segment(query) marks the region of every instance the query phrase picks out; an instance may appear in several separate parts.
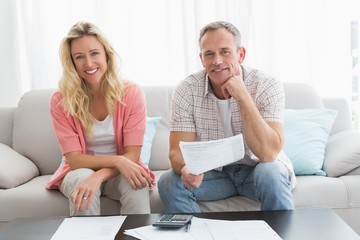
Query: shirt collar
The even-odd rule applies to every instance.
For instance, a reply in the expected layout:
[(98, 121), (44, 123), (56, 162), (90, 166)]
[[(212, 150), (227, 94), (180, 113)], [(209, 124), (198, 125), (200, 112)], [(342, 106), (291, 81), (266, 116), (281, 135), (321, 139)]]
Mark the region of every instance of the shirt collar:
[(205, 77), (205, 83), (204, 88), (205, 86), (204, 93), (204, 97), (205, 97), (210, 93), (212, 93), (212, 91), (210, 82), (208, 74), (206, 72)]

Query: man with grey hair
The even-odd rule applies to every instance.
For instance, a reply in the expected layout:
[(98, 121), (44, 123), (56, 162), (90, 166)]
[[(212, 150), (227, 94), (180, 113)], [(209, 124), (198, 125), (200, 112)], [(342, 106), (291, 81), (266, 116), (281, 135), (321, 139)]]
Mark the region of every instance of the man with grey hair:
[[(167, 213), (187, 213), (202, 212), (196, 201), (213, 201), (239, 195), (261, 202), (261, 210), (285, 210), (294, 209), (294, 203), (291, 191), (296, 182), (293, 166), (286, 155), (282, 150), (284, 143), (283, 115), (285, 104), (285, 96), (282, 84), (277, 80), (256, 69), (242, 65), (246, 53), (245, 48), (241, 46), (241, 38), (240, 33), (235, 26), (228, 22), (218, 21), (206, 25), (200, 32), (199, 44), (200, 48), (200, 58), (204, 69), (187, 77), (175, 89), (171, 104), (170, 125), (170, 157), (172, 168), (162, 175), (158, 182), (159, 193)], [(179, 145), (180, 141), (207, 141), (231, 137), (242, 133), (244, 140), (245, 157), (233, 164), (228, 165), (196, 175), (190, 174), (185, 163)]]

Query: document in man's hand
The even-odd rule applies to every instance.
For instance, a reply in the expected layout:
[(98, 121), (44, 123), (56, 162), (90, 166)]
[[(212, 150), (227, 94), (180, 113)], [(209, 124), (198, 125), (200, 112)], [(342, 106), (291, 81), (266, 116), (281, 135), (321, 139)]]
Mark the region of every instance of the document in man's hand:
[(235, 136), (227, 138), (216, 140), (209, 141), (189, 142), (180, 141), (180, 148), (186, 165), (190, 173), (196, 175), (203, 173), (210, 170), (230, 164), (242, 159), (244, 156), (244, 149), (243, 136), (244, 135), (240, 134)]

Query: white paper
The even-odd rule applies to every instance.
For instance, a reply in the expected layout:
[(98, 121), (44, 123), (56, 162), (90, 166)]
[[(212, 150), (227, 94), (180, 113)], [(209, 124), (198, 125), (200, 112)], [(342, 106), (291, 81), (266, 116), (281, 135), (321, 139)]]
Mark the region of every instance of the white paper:
[(108, 240), (113, 240), (126, 218), (126, 216), (110, 216), (108, 217), (77, 217), (65, 218), (51, 239), (52, 240)]
[(170, 240), (168, 239), (175, 240), (195, 240), (189, 232), (186, 232), (186, 227), (172, 229), (166, 228), (161, 228), (150, 226), (146, 226), (142, 227), (128, 230), (125, 230), (124, 234), (143, 240)]
[(143, 240), (169, 240), (167, 239), (176, 240), (219, 240), (228, 239), (267, 240), (281, 240), (277, 233), (264, 221), (260, 220), (238, 220), (234, 221), (206, 219), (202, 218), (193, 217), (190, 230), (187, 232), (185, 227), (177, 229), (163, 229), (150, 226), (141, 227), (133, 229), (125, 230), (124, 234)]
[(244, 157), (244, 149), (243, 136), (244, 135), (240, 134), (235, 136), (227, 138), (216, 140), (209, 141), (189, 142), (185, 142), (181, 141), (179, 145), (186, 165), (190, 173), (197, 175), (205, 172), (211, 170), (233, 163), (240, 160)]
[[(211, 238), (206, 238), (209, 239), (218, 240), (223, 239), (226, 235), (226, 239), (230, 239), (263, 240), (281, 240), (280, 236), (263, 220), (238, 220), (234, 221), (226, 220), (200, 219), (199, 218), (197, 224), (204, 225), (208, 228), (208, 232), (210, 232)], [(198, 231), (195, 233), (191, 231), (195, 239), (206, 239), (202, 237), (204, 233), (200, 232), (205, 230)], [(194, 227), (194, 231), (198, 228)], [(202, 227), (198, 229), (203, 229)]]

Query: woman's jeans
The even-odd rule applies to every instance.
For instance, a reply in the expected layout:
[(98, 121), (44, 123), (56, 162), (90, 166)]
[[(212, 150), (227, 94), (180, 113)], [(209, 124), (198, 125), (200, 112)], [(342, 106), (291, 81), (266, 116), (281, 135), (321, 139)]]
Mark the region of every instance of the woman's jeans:
[(203, 180), (199, 188), (195, 189), (186, 187), (183, 183), (180, 176), (172, 170), (165, 172), (158, 181), (159, 194), (164, 205), (166, 213), (191, 213), (202, 212), (196, 201), (211, 201), (223, 199), (238, 195), (242, 195), (257, 201), (261, 201), (261, 210), (289, 210), (294, 209), (294, 204), (289, 177), (289, 173), (286, 167), (282, 162), (276, 160), (272, 162), (259, 163), (255, 166), (251, 166), (242, 164), (232, 165), (223, 167), (222, 171), (213, 170), (205, 173)]

